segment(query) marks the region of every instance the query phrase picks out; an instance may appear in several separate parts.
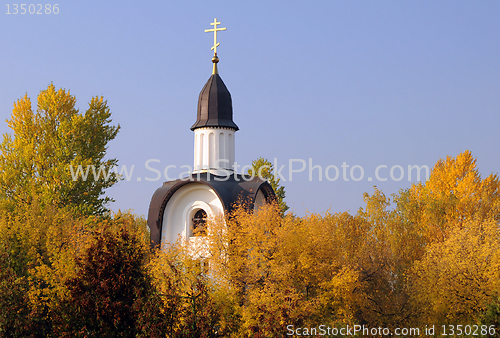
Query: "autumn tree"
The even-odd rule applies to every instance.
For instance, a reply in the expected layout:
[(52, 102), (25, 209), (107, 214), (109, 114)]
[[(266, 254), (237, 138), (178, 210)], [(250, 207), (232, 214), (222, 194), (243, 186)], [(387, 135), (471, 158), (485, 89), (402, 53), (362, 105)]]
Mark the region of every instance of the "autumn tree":
[(204, 268), (198, 260), (194, 260), (186, 257), (183, 261), (183, 268), (182, 275), (179, 276), (182, 304), (180, 316), (175, 319), (178, 323), (179, 329), (176, 336), (185, 338), (192, 337), (203, 337), (207, 338), (224, 337), (230, 337), (233, 329), (232, 325), (225, 320), (223, 312), (230, 313), (230, 304), (216, 298), (217, 294), (214, 286), (214, 282), (210, 280), (210, 276), (206, 273)]
[(443, 241), (456, 230), (461, 229), (467, 221), (476, 220), (485, 220), (492, 219), (500, 222), (500, 180), (496, 174), (492, 174), (483, 179), (476, 167), (476, 162), (470, 151), (465, 151), (454, 158), (449, 156), (438, 161), (432, 170), (428, 181), (412, 185), (410, 189), (402, 191), (398, 198), (398, 210), (412, 228), (428, 243), (435, 240)]
[(51, 206), (42, 209), (38, 203), (19, 206), (14, 214), (0, 209), (0, 282), (2, 286), (2, 294), (0, 298), (0, 319), (0, 331), (8, 336), (33, 337), (45, 337), (52, 331), (51, 310), (57, 303), (64, 291), (63, 281), (74, 273), (75, 268), (74, 261), (77, 252), (85, 246), (84, 239), (86, 226), (82, 220), (76, 219), (66, 210), (58, 209)]
[(0, 336), (13, 337), (29, 337), (32, 332), (32, 315), (29, 304), (29, 300), (26, 295), (29, 287), (26, 277), (20, 277), (8, 262), (8, 253), (4, 250), (0, 250), (0, 287), (2, 291), (0, 294)]
[(344, 267), (345, 261), (341, 247), (349, 242), (344, 243), (335, 235), (343, 233), (343, 225), (350, 220), (343, 215), (327, 216), (312, 215), (304, 218), (281, 216), (280, 208), (275, 203), (264, 207), (256, 212), (250, 211), (242, 206), (234, 210), (228, 219), (209, 223), (207, 239), (210, 255), (210, 269), (217, 278), (218, 285), (227, 289), (227, 294), (232, 294), (241, 314), (241, 321), (238, 337), (280, 337), (287, 333), (286, 326), (293, 325), (297, 327), (318, 325), (322, 323), (344, 325), (352, 322), (353, 317), (351, 308), (356, 303), (353, 291), (357, 289), (359, 280), (356, 271)]
[[(116, 137), (119, 127), (111, 125), (111, 113), (106, 101), (101, 97), (93, 97), (85, 113), (80, 113), (76, 107), (76, 98), (67, 90), (61, 89), (57, 90), (52, 83), (47, 89), (40, 92), (37, 99), (37, 110), (33, 111), (31, 100), (27, 95), (15, 102), (11, 118), (7, 122), (14, 134), (5, 134), (0, 147), (0, 197), (3, 203), (12, 206), (32, 203), (36, 199), (43, 205), (54, 204), (58, 206), (68, 206), (82, 214), (101, 214), (106, 211), (106, 204), (112, 201), (109, 197), (102, 197), (105, 189), (110, 187), (118, 181), (118, 174), (109, 171), (117, 164), (117, 159), (105, 159), (108, 142)], [(84, 180), (81, 174), (89, 174)]]
[(447, 157), (438, 161), (432, 170), (428, 180), (417, 184), (395, 196), (397, 205), (394, 211), (396, 220), (391, 227), (391, 232), (399, 236), (392, 236), (392, 245), (401, 249), (394, 252), (404, 268), (410, 293), (409, 306), (413, 306), (416, 321), (424, 319), (430, 322), (457, 322), (464, 319), (476, 320), (497, 286), (494, 282), (500, 268), (495, 260), (498, 255), (498, 224), (500, 217), (500, 181), (497, 175), (492, 174), (483, 179), (476, 168), (476, 161), (468, 150), (454, 157)]
[[(51, 312), (65, 292), (64, 281), (71, 276), (75, 269), (74, 260), (79, 249), (85, 248), (82, 241), (88, 233), (87, 226), (95, 223), (96, 219), (81, 219), (77, 215), (103, 214), (110, 199), (102, 196), (105, 189), (117, 182), (118, 176), (112, 173), (106, 178), (82, 180), (70, 170), (80, 167), (85, 170), (86, 166), (112, 166), (116, 164), (116, 159), (105, 160), (107, 143), (115, 137), (119, 128), (110, 125), (110, 111), (102, 97), (92, 99), (86, 112), (81, 115), (75, 107), (76, 99), (68, 91), (49, 85), (47, 89), (40, 92), (37, 102), (37, 110), (33, 111), (31, 101), (26, 95), (15, 103), (11, 118), (7, 121), (14, 134), (5, 134), (0, 147), (0, 237), (0, 268), (2, 276), (9, 276), (2, 280), (6, 297), (0, 297), (1, 307), (10, 321), (0, 323), (0, 333), (10, 329), (10, 335), (31, 336), (46, 336), (52, 329)], [(29, 314), (14, 309), (29, 309)], [(30, 334), (15, 334), (24, 331)], [(17, 298), (17, 304), (11, 301)]]
[(248, 170), (247, 174), (249, 175), (258, 176), (267, 180), (272, 187), (275, 193), (278, 200), (278, 204), (280, 208), (283, 215), (289, 208), (289, 207), (284, 200), (285, 198), (285, 188), (280, 185), (280, 179), (274, 172), (274, 165), (268, 160), (262, 157), (252, 161), (252, 168)]
[(478, 321), (487, 308), (496, 292), (500, 289), (500, 231), (497, 222), (491, 221), (467, 221), (458, 229), (449, 235), (444, 242), (436, 242), (428, 246), (424, 258), (416, 262), (411, 272), (411, 281), (414, 301), (419, 304), (420, 316), (424, 321), (442, 323), (463, 323), (469, 320)]
[(495, 337), (500, 337), (500, 297), (497, 291), (493, 296), (491, 302), (481, 316), (480, 324), (484, 325), (493, 326), (495, 331)]
[[(70, 314), (71, 306), (67, 307), (69, 291), (66, 282), (77, 277), (79, 269), (76, 264), (96, 241), (96, 234), (106, 229), (113, 236), (124, 229), (140, 242), (148, 253), (149, 235), (146, 228), (145, 220), (127, 213), (121, 213), (104, 218), (99, 216), (75, 217), (70, 211), (49, 206), (42, 208), (35, 202), (31, 205), (20, 206), (14, 214), (0, 209), (0, 282), (2, 289), (0, 296), (0, 336), (15, 337), (42, 337), (51, 336), (55, 331), (60, 332), (62, 326), (69, 330), (67, 321), (61, 320)], [(147, 302), (141, 307), (146, 308), (153, 306)]]
[(94, 235), (95, 241), (77, 261), (77, 272), (75, 276), (66, 280), (64, 284), (68, 290), (68, 296), (61, 304), (59, 312), (60, 321), (56, 329), (59, 336), (78, 336), (95, 337), (99, 336), (114, 337), (135, 337), (140, 331), (138, 320), (142, 308), (147, 302), (151, 286), (148, 276), (144, 269), (148, 256), (148, 247), (141, 239), (125, 229), (114, 232), (105, 229), (99, 231)]

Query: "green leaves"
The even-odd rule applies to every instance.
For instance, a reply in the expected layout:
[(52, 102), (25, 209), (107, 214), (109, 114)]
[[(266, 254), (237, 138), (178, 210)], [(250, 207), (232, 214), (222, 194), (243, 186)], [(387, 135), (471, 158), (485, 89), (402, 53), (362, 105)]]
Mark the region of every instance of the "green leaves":
[(258, 176), (262, 178), (267, 179), (269, 183), (272, 187), (275, 193), (278, 200), (278, 204), (281, 210), (282, 216), (289, 208), (285, 201), (285, 191), (284, 187), (279, 184), (280, 178), (274, 175), (274, 165), (268, 160), (262, 157), (259, 158), (252, 161), (252, 169), (248, 170), (247, 174), (250, 175)]

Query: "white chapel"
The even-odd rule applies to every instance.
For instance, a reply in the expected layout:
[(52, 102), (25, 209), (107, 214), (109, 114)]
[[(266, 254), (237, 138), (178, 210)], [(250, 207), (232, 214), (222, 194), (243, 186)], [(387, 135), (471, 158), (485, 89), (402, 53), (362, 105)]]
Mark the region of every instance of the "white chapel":
[(214, 44), (212, 48), (214, 52), (212, 74), (199, 94), (196, 121), (190, 128), (194, 133), (194, 171), (187, 177), (177, 180), (164, 182), (162, 186), (155, 191), (150, 203), (148, 217), (148, 225), (150, 229), (152, 246), (164, 245), (174, 243), (179, 237), (187, 240), (195, 235), (199, 236), (204, 234), (198, 229), (204, 229), (207, 219), (221, 215), (225, 216), (239, 203), (243, 202), (250, 209), (256, 209), (265, 204), (276, 200), (275, 193), (269, 183), (263, 179), (240, 174), (234, 171), (235, 155), (235, 134), (239, 129), (233, 120), (233, 110), (231, 96), (218, 72), (217, 65), (219, 61), (217, 54), (217, 32), (227, 29), (216, 26), (220, 24), (216, 18), (212, 24), (213, 28), (204, 31), (214, 33)]

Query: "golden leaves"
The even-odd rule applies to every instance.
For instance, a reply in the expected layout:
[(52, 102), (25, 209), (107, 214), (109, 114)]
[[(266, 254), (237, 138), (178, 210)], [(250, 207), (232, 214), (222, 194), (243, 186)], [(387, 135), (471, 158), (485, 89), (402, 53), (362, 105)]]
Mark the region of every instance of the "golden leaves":
[(89, 109), (81, 115), (76, 108), (76, 98), (66, 89), (56, 89), (52, 83), (47, 89), (40, 92), (37, 99), (37, 111), (33, 112), (31, 101), (26, 95), (15, 103), (11, 118), (7, 122), (13, 132), (12, 136), (5, 134), (0, 149), (0, 190), (5, 197), (17, 204), (30, 204), (36, 199), (43, 205), (67, 206), (83, 214), (103, 214), (106, 210), (105, 206), (111, 199), (103, 196), (104, 190), (118, 181), (119, 177), (114, 172), (106, 179), (102, 177), (97, 180), (72, 179), (70, 167), (94, 165), (96, 167), (104, 166), (109, 170), (117, 163), (116, 159), (104, 160), (108, 142), (115, 138), (120, 126), (109, 126), (111, 114), (106, 102), (102, 97), (94, 97), (89, 104)]
[(476, 167), (476, 161), (468, 150), (454, 158), (448, 156), (445, 160), (438, 161), (431, 173), (429, 180), (423, 184), (414, 185), (407, 192), (412, 211), (411, 221), (419, 223), (427, 229), (427, 241), (437, 240), (442, 241), (454, 231), (462, 228), (466, 221), (478, 219), (494, 218), (498, 220), (500, 212), (500, 182), (497, 175), (490, 175), (486, 178), (482, 179)]
[(426, 320), (447, 320), (455, 322), (477, 317), (486, 307), (495, 291), (500, 288), (500, 230), (497, 223), (491, 220), (483, 221), (469, 221), (465, 223), (462, 229), (457, 229), (443, 242), (439, 242), (429, 245), (422, 260), (416, 262), (411, 272), (412, 285), (416, 302), (421, 303)]

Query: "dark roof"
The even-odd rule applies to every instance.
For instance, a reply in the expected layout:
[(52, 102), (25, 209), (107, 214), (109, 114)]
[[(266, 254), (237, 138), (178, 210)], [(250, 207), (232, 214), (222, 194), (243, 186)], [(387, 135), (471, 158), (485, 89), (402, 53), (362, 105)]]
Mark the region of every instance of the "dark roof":
[(192, 130), (203, 127), (226, 127), (238, 130), (238, 126), (233, 121), (232, 101), (230, 93), (219, 75), (220, 74), (213, 74), (207, 82), (200, 93), (198, 101), (197, 120), (190, 129)]
[(244, 180), (242, 175), (221, 176), (211, 175), (207, 179), (207, 173), (200, 173), (199, 175), (193, 174), (189, 177), (172, 181), (164, 182), (162, 187), (158, 188), (155, 192), (150, 203), (148, 215), (148, 223), (153, 247), (160, 244), (162, 229), (164, 211), (169, 200), (178, 189), (188, 184), (205, 184), (211, 187), (222, 202), (226, 216), (238, 203), (245, 202), (249, 210), (253, 209), (256, 196), (259, 190), (263, 191), (264, 196), (268, 202), (276, 201), (276, 197), (273, 189), (268, 182), (258, 177), (253, 177), (245, 176), (248, 181)]

